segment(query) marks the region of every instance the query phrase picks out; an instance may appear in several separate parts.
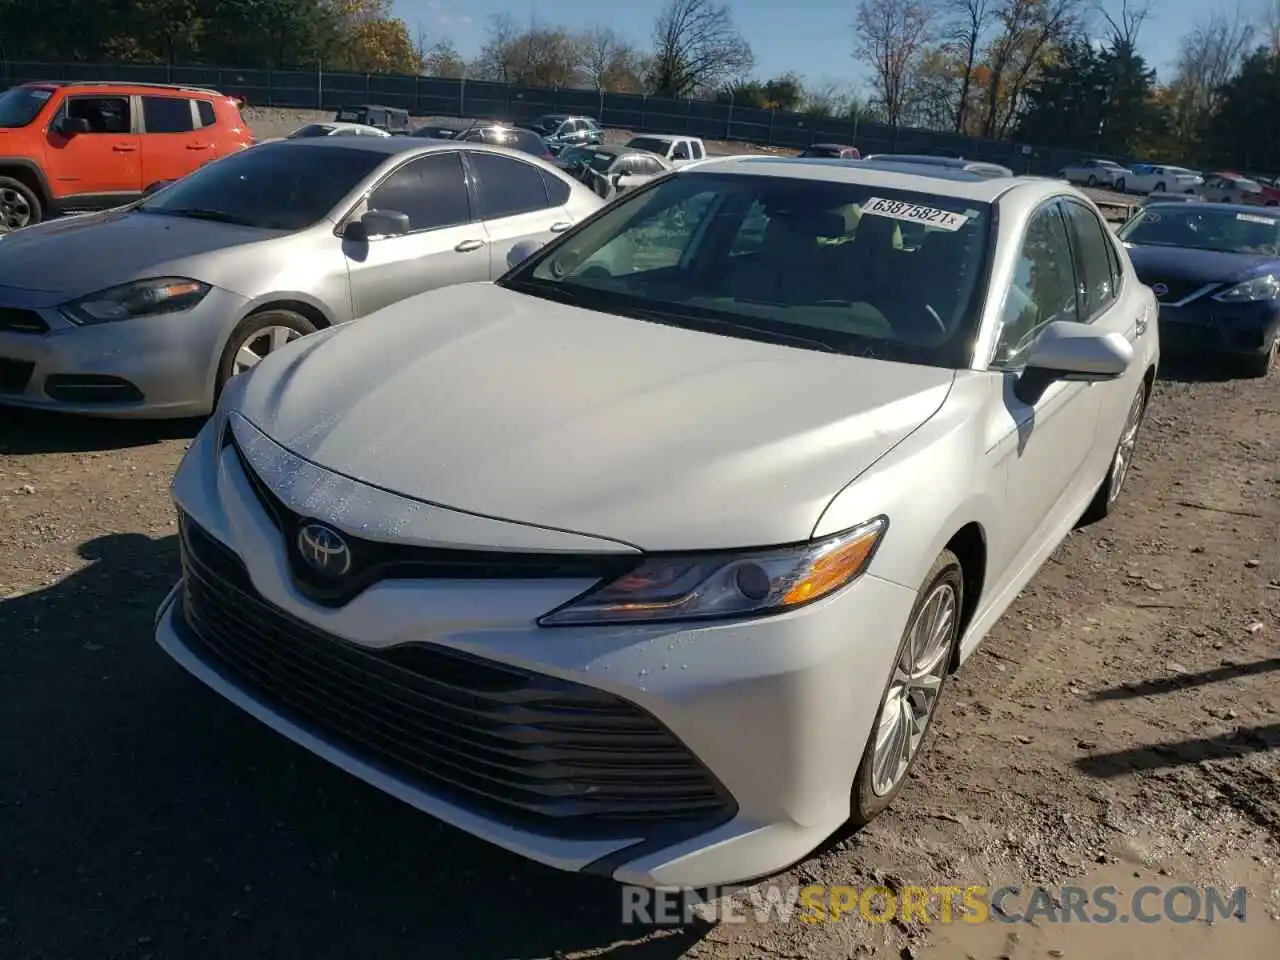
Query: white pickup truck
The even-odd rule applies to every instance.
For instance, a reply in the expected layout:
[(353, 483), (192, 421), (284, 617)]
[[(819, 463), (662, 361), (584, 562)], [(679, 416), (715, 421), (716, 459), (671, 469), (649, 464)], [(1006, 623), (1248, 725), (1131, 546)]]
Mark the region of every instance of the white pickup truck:
[(654, 153), (677, 167), (696, 161), (705, 159), (707, 155), (703, 141), (699, 138), (671, 135), (641, 135), (632, 138), (624, 145), (628, 148)]

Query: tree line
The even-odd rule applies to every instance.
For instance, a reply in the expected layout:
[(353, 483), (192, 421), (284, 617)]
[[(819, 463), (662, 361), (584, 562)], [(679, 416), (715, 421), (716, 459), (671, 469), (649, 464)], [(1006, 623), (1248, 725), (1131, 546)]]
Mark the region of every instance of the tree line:
[(794, 72), (764, 80), (754, 74), (754, 53), (735, 22), (730, 3), (714, 0), (660, 0), (647, 42), (636, 42), (603, 25), (577, 29), (507, 16), (492, 17), (478, 55), (467, 61), (447, 36), (415, 34), (380, 0), (0, 0), (0, 58), (225, 65), (408, 74), (716, 100), (734, 105), (847, 117), (1129, 158), (1149, 157), (1262, 171), (1280, 171), (1280, 137), (1272, 133), (1280, 104), (1280, 0), (1259, 0), (1255, 17), (1214, 12), (1187, 30), (1173, 74), (1162, 81), (1139, 51), (1140, 33), (1161, 0), (858, 0), (852, 15), (851, 66), (868, 77), (860, 90), (846, 80), (807, 81)]
[(1280, 0), (1256, 0), (1252, 18), (1244, 12), (1211, 12), (1183, 35), (1176, 64), (1164, 82), (1138, 50), (1142, 27), (1161, 10), (1155, 0), (860, 0), (856, 10), (856, 54), (871, 68), (868, 113), (886, 122), (1081, 151), (1122, 159), (1157, 159), (1197, 166), (1238, 169), (1270, 175), (1280, 174), (1280, 135), (1273, 133), (1280, 106)]

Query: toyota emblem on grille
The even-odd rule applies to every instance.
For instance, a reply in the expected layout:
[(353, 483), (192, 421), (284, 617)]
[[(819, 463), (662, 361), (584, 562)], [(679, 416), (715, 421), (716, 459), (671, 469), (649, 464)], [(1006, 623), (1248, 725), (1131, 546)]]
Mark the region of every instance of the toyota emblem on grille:
[(350, 548), (346, 541), (337, 531), (326, 525), (315, 522), (308, 522), (300, 528), (297, 537), (297, 548), (303, 560), (315, 573), (330, 579), (336, 579), (346, 574), (350, 570), (352, 563), (352, 556)]
[(1152, 286), (1153, 292), (1158, 296), (1163, 296), (1168, 293), (1169, 289), (1167, 285), (1163, 283), (1157, 283)]

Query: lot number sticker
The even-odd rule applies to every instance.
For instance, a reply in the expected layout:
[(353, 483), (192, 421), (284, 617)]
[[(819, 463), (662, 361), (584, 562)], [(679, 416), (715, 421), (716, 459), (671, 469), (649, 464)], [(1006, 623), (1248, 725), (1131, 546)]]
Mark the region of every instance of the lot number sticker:
[(968, 221), (968, 216), (926, 206), (874, 197), (867, 201), (863, 209), (864, 214), (871, 214), (904, 221), (920, 223), (939, 229), (950, 231), (956, 231)]
[(1268, 217), (1244, 213), (1238, 213), (1235, 218), (1240, 221), (1265, 225), (1270, 226), (1276, 226), (1277, 220)]

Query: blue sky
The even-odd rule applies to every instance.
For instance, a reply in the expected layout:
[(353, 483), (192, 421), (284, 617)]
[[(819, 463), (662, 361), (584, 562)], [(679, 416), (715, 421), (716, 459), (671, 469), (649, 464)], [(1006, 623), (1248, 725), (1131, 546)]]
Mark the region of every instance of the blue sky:
[[(795, 70), (812, 83), (864, 81), (867, 72), (853, 60), (853, 4), (828, 0), (731, 0), (735, 19), (756, 53), (756, 72), (764, 78)], [(416, 35), (418, 29), (434, 40), (447, 35), (465, 57), (472, 57), (483, 43), (488, 22), (493, 14), (507, 13), (519, 20), (583, 28), (604, 22), (638, 44), (649, 46), (654, 21), (664, 0), (592, 3), (581, 0), (392, 0), (396, 12)], [(1154, 10), (1143, 27), (1138, 41), (1144, 54), (1165, 80), (1171, 72), (1181, 34), (1218, 4), (1219, 0), (1157, 0)]]

